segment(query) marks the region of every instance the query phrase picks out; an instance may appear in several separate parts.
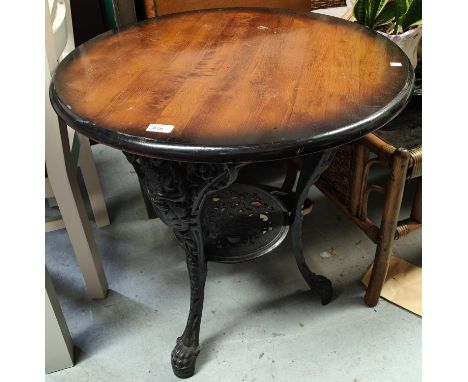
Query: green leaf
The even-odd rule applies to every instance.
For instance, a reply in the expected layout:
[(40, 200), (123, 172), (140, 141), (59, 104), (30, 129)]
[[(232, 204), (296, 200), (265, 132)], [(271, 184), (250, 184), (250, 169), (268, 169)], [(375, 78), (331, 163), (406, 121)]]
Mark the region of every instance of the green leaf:
[(371, 0), (369, 12), (369, 24), (373, 27), (376, 19), (384, 6), (387, 4), (388, 0)]
[(367, 25), (366, 22), (367, 16), (366, 18), (367, 9), (368, 11), (369, 0), (357, 0), (355, 4), (353, 9), (354, 17), (356, 18), (357, 22), (368, 27), (371, 25)]
[(394, 0), (395, 6), (395, 24), (393, 32), (395, 34), (397, 34), (399, 30), (399, 26), (401, 25), (401, 19), (406, 12), (408, 8), (408, 2), (412, 0)]
[(418, 24), (422, 23), (422, 0), (411, 0), (407, 11), (400, 20), (400, 24), (403, 30), (403, 31), (407, 31), (411, 27)]
[(377, 10), (376, 17), (378, 17), (387, 5), (389, 0), (381, 0)]
[(423, 19), (419, 20), (414, 23), (410, 25), (409, 25), (408, 29), (412, 29), (410, 28), (417, 26), (422, 25), (422, 20)]
[(375, 28), (379, 26), (386, 25), (388, 24), (395, 19), (395, 3), (393, 2), (386, 5), (384, 9), (380, 12), (374, 23), (373, 28)]
[(395, 0), (394, 3), (395, 3), (395, 7), (396, 15), (397, 19), (399, 19), (406, 13), (408, 8), (408, 3), (412, 0)]

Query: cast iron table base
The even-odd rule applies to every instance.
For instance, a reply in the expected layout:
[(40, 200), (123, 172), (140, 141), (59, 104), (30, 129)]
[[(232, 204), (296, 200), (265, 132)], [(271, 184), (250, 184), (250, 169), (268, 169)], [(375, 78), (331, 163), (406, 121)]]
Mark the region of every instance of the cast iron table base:
[[(188, 378), (194, 374), (196, 359), (200, 351), (199, 342), (200, 326), (203, 308), (204, 292), (208, 260), (222, 261), (222, 258), (214, 255), (210, 258), (206, 255), (204, 239), (208, 228), (202, 226), (202, 209), (207, 196), (227, 188), (235, 182), (240, 168), (248, 164), (190, 163), (162, 160), (126, 153), (127, 158), (134, 167), (142, 186), (158, 215), (173, 231), (180, 244), (185, 250), (191, 291), (190, 296), (190, 308), (186, 326), (182, 334), (177, 340), (171, 355), (171, 362), (174, 374), (180, 378)], [(333, 149), (304, 157), (304, 165), (297, 181), (296, 189), (292, 193), (280, 195), (288, 208), (294, 256), (300, 272), (312, 291), (320, 297), (322, 304), (330, 303), (332, 296), (332, 284), (328, 279), (311, 271), (303, 255), (301, 239), (302, 227), (302, 209), (309, 190), (329, 164), (333, 156)], [(262, 255), (269, 251), (257, 252), (252, 258)], [(232, 257), (223, 262), (236, 262)], [(240, 257), (237, 262), (247, 260)]]

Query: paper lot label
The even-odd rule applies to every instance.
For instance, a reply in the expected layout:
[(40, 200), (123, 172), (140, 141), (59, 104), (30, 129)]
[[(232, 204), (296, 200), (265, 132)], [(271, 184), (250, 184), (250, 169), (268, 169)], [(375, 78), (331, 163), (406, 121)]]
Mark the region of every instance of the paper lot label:
[(167, 133), (171, 133), (174, 128), (174, 125), (158, 124), (150, 124), (146, 130), (147, 131), (152, 132)]

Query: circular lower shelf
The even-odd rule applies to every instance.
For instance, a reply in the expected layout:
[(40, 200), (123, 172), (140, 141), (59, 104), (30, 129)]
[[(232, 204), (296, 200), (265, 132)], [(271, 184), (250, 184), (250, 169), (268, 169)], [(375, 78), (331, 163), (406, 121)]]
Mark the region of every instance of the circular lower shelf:
[(205, 255), (207, 260), (225, 263), (235, 263), (251, 260), (269, 252), (278, 246), (285, 238), (289, 229), (289, 216), (286, 208), (281, 201), (260, 187), (236, 183), (227, 188), (209, 195), (204, 204), (201, 218), (204, 229)]

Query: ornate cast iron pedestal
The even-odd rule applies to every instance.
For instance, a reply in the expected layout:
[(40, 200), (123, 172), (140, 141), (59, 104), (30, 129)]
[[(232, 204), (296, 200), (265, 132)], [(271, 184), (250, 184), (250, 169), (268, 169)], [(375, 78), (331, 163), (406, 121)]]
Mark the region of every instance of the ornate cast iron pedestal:
[[(323, 304), (329, 303), (332, 296), (331, 282), (323, 276), (316, 275), (309, 269), (303, 256), (301, 241), (302, 219), (302, 210), (308, 191), (328, 165), (332, 156), (331, 150), (305, 157), (295, 191), (287, 193), (269, 188), (270, 193), (256, 187), (244, 185), (231, 185), (235, 182), (239, 169), (247, 164), (224, 164), (190, 163), (161, 160), (125, 153), (139, 177), (143, 189), (159, 217), (173, 230), (178, 241), (185, 250), (191, 290), (190, 309), (185, 330), (177, 340), (176, 345), (171, 354), (171, 361), (174, 374), (180, 378), (188, 378), (194, 374), (196, 359), (199, 353), (199, 336), (208, 260), (231, 263), (249, 260), (269, 252), (283, 240), (287, 232), (287, 227), (291, 224), (294, 255), (300, 272), (312, 290), (319, 295)], [(222, 253), (217, 253), (215, 249), (222, 249)], [(284, 200), (285, 207), (279, 199)], [(210, 198), (204, 203), (209, 194)], [(233, 219), (226, 223), (229, 218)]]

